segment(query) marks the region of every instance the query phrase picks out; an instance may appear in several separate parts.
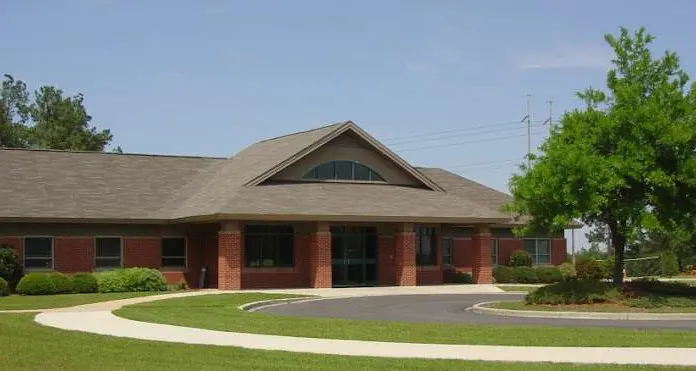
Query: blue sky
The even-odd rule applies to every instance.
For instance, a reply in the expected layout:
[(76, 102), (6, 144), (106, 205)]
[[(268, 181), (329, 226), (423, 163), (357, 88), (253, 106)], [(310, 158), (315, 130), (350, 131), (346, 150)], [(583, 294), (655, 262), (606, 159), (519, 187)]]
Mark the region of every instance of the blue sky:
[[(115, 143), (130, 152), (226, 156), (259, 139), (351, 119), (387, 144), (402, 141), (391, 148), (415, 165), (443, 167), (503, 191), (507, 189), (507, 180), (526, 152), (525, 128), (515, 122), (525, 115), (525, 95), (530, 91), (535, 121), (547, 118), (549, 98), (558, 114), (579, 105), (573, 93), (589, 86), (602, 87), (611, 56), (602, 35), (616, 32), (621, 24), (630, 28), (645, 26), (656, 36), (655, 49), (661, 52), (666, 48), (678, 52), (687, 71), (696, 70), (696, 45), (689, 35), (696, 35), (696, 1), (674, 0), (662, 4), (652, 1), (483, 1), (343, 0), (173, 1), (83, 0), (67, 1), (7, 0), (0, 3), (1, 73), (10, 73), (35, 88), (43, 84), (57, 85), (70, 94), (82, 92), (94, 125), (112, 129)], [(548, 130), (537, 123), (532, 130), (532, 145), (540, 144)], [(584, 243), (578, 232), (578, 247)]]

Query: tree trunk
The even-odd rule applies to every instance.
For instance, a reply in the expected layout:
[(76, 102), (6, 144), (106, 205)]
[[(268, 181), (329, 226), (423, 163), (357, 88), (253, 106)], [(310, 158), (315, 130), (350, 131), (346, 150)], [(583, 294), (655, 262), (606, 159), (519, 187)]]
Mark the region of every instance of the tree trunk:
[(610, 230), (613, 248), (614, 248), (614, 256), (613, 283), (616, 285), (621, 285), (623, 282), (624, 254), (626, 241), (626, 237), (623, 232), (619, 231), (619, 229), (616, 223), (614, 223)]

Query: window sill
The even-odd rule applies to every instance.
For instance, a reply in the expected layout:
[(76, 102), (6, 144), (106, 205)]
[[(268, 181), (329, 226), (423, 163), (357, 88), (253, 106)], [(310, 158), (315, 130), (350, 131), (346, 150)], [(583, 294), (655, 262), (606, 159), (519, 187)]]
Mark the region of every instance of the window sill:
[(24, 273), (25, 272), (32, 273), (40, 273), (52, 272), (56, 271), (52, 268), (26, 268), (27, 267), (23, 268)]
[(162, 272), (172, 272), (179, 273), (177, 272), (185, 273), (189, 273), (189, 268), (185, 267), (161, 267), (158, 269)]
[(293, 267), (244, 267), (243, 273), (258, 274), (269, 273), (296, 273), (296, 269)]
[(422, 271), (435, 271), (440, 270), (440, 266), (438, 265), (430, 265), (426, 266), (417, 266), (417, 270)]
[(124, 267), (122, 266), (115, 266), (113, 267), (93, 267), (92, 270), (94, 272), (100, 272), (119, 269), (124, 269)]

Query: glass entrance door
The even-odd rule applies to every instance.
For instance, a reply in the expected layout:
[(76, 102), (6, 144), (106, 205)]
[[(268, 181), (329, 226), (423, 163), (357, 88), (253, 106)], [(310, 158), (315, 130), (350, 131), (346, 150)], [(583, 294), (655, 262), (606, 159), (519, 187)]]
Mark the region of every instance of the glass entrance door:
[(357, 227), (332, 227), (331, 231), (332, 235), (332, 280), (334, 286), (361, 286), (374, 284), (376, 281), (377, 259), (377, 237), (375, 228)]

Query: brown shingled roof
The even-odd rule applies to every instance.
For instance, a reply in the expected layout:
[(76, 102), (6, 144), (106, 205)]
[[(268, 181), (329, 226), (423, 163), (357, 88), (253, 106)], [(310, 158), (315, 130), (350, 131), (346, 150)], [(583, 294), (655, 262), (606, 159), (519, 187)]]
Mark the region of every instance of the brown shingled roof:
[[(191, 219), (228, 217), (249, 218), (261, 216), (280, 219), (369, 220), (397, 220), (459, 222), (463, 223), (480, 222), (502, 223), (510, 219), (498, 210), (497, 205), (510, 197), (481, 185), (485, 190), (473, 190), (472, 185), (478, 184), (440, 169), (415, 169), (350, 121), (262, 141), (247, 147), (231, 158), (182, 157), (103, 153), (0, 149), (0, 219), (62, 219), (164, 222)], [(261, 184), (264, 180), (293, 163), (336, 136), (349, 130), (362, 137), (375, 148), (423, 184), (424, 188), (379, 184), (314, 183), (282, 184)]]

